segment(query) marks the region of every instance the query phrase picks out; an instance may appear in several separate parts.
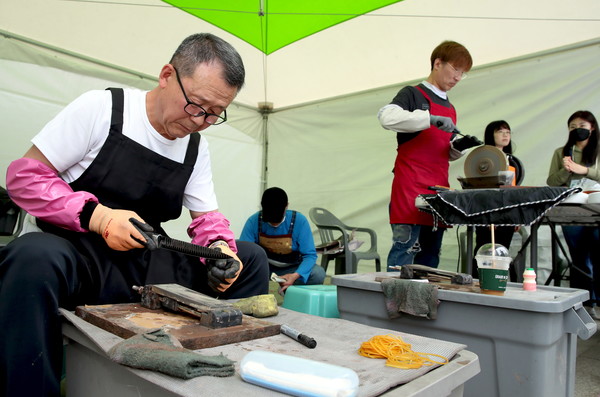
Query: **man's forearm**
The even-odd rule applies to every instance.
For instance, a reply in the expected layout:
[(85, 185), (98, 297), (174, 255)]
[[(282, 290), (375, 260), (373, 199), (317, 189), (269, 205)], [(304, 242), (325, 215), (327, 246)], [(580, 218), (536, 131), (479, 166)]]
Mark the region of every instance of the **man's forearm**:
[(422, 110), (408, 111), (403, 109), (397, 105), (389, 104), (380, 109), (378, 114), (378, 118), (383, 128), (397, 132), (404, 133), (412, 133), (424, 130), (430, 127), (430, 116), (428, 111)]

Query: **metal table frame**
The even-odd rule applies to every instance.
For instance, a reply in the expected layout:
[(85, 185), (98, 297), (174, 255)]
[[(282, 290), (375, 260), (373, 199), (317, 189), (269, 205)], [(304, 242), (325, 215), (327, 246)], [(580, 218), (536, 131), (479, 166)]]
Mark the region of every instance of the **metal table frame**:
[[(563, 277), (563, 273), (560, 268), (558, 253), (559, 248), (569, 263), (567, 268), (570, 268), (572, 264), (565, 248), (556, 230), (556, 226), (570, 225), (573, 226), (600, 226), (600, 204), (560, 204), (549, 210), (542, 218), (539, 222), (531, 225), (531, 229), (530, 236), (523, 243), (519, 253), (526, 249), (529, 245), (530, 251), (530, 266), (537, 271), (538, 253), (538, 230), (540, 226), (545, 225), (549, 226), (551, 231), (551, 259), (552, 267), (551, 274), (543, 285), (549, 285), (553, 280), (555, 286), (559, 286)], [(471, 274), (472, 269), (473, 251), (473, 240), (474, 226), (467, 226), (467, 273)], [(522, 282), (522, 271), (525, 269), (517, 269), (518, 282)]]

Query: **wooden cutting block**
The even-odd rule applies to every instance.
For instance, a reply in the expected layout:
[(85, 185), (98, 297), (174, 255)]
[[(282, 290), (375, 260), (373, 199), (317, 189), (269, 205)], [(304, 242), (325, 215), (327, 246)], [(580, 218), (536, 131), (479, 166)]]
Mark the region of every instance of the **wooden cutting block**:
[(163, 327), (181, 343), (183, 347), (193, 350), (218, 346), (276, 335), (280, 333), (280, 325), (269, 322), (249, 316), (243, 315), (242, 324), (223, 328), (209, 328), (200, 324), (198, 319), (191, 316), (170, 312), (160, 309), (155, 310), (146, 308), (138, 304), (133, 303), (129, 304), (100, 305), (96, 306), (78, 306), (75, 311), (76, 315), (90, 323), (109, 332), (126, 339), (137, 334), (142, 334), (154, 329)]

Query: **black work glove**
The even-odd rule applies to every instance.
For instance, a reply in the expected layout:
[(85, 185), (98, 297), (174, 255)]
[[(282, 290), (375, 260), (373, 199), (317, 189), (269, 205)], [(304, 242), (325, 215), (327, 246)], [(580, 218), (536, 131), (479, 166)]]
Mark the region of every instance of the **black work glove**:
[(440, 129), (441, 130), (449, 132), (453, 132), (457, 129), (454, 123), (451, 118), (447, 117), (441, 116), (430, 115), (430, 124)]
[(208, 269), (207, 273), (209, 286), (216, 292), (223, 292), (229, 288), (239, 275), (242, 269), (240, 262), (233, 258), (229, 258), (227, 259), (206, 259), (205, 262)]
[(466, 135), (461, 138), (456, 139), (452, 141), (452, 144), (453, 148), (461, 152), (465, 150), (476, 146), (480, 146), (484, 144), (484, 143), (477, 138), (473, 136), (469, 135)]

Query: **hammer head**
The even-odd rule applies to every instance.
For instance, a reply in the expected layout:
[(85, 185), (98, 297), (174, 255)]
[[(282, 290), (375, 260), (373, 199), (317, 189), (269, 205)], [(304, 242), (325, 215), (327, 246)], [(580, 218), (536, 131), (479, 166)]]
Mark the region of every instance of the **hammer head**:
[(451, 283), (453, 284), (468, 285), (473, 284), (473, 279), (471, 275), (464, 273), (457, 273), (451, 276)]
[(411, 279), (415, 278), (415, 275), (411, 267), (407, 266), (401, 266), (400, 269), (400, 278), (405, 279)]

